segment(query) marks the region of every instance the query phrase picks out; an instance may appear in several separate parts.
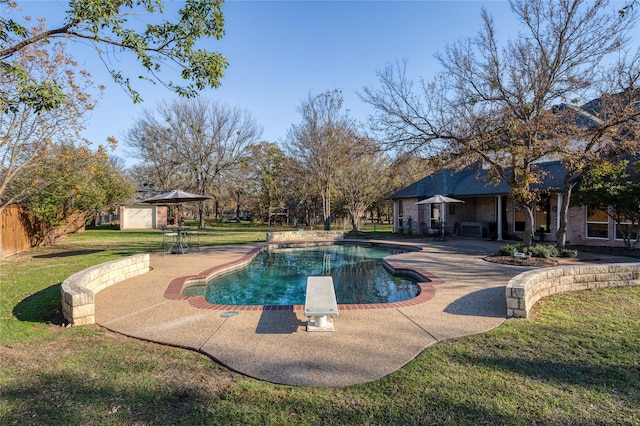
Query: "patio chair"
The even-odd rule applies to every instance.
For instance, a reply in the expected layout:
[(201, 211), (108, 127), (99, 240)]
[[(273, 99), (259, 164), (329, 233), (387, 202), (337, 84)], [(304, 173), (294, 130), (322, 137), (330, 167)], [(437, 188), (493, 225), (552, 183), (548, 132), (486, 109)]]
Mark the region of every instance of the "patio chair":
[(171, 250), (174, 246), (178, 240), (178, 233), (176, 232), (167, 232), (163, 234), (162, 250), (161, 254), (163, 254), (171, 251)]
[(186, 238), (187, 242), (187, 244), (191, 249), (196, 248), (199, 250), (200, 243), (199, 236), (199, 232), (197, 231), (186, 231), (184, 234)]

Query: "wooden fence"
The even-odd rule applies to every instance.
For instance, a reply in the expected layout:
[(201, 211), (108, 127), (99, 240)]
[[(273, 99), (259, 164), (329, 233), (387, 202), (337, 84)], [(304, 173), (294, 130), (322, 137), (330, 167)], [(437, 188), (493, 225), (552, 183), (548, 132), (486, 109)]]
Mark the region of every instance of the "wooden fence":
[(52, 242), (58, 237), (64, 234), (76, 232), (84, 230), (84, 215), (78, 214), (73, 216), (66, 225), (55, 229), (50, 229), (44, 224), (25, 214), (22, 207), (15, 205), (10, 205), (1, 210), (0, 217), (0, 259), (16, 254), (40, 243)]

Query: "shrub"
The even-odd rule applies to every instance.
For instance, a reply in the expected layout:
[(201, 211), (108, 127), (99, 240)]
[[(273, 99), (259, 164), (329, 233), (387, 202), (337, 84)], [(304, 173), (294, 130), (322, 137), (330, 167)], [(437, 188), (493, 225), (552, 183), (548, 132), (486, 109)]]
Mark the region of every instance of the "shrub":
[[(518, 243), (514, 244), (506, 245), (500, 248), (499, 254), (505, 256), (512, 256), (516, 253), (531, 253), (531, 256), (545, 258), (557, 257), (559, 254), (558, 249), (552, 245), (539, 244), (532, 246), (526, 246), (522, 243)], [(566, 257), (573, 257), (577, 256), (577, 251), (573, 250), (574, 254), (567, 253)], [(572, 250), (564, 249), (563, 251), (571, 252)]]
[(559, 255), (561, 257), (565, 257), (572, 258), (577, 257), (578, 253), (579, 252), (575, 249), (565, 249), (567, 248), (560, 250)]
[(533, 257), (549, 258), (558, 256), (558, 250), (554, 245), (549, 245), (537, 244), (537, 245), (530, 247), (529, 250), (532, 254)]
[(505, 256), (512, 256), (516, 253), (519, 252), (523, 252), (524, 247), (523, 243), (517, 243), (515, 244), (511, 244), (502, 246), (500, 249), (499, 254)]

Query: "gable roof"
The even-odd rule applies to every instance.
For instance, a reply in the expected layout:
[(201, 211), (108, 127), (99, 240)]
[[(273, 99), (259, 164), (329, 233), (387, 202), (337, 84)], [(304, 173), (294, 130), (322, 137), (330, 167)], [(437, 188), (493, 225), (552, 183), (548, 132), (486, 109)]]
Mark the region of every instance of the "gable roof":
[[(392, 194), (389, 199), (416, 198), (426, 198), (438, 194), (455, 197), (508, 195), (509, 191), (507, 183), (502, 179), (497, 183), (489, 183), (487, 170), (477, 166), (471, 166), (459, 171), (445, 169), (428, 176)], [(565, 168), (559, 160), (536, 164), (545, 173), (541, 183), (534, 186), (538, 188), (558, 192), (562, 191), (564, 177), (567, 173)]]
[(165, 192), (165, 191), (161, 189), (156, 187), (153, 183), (149, 184), (145, 184), (137, 189), (129, 200), (127, 200), (126, 204), (141, 204), (145, 200), (161, 194)]

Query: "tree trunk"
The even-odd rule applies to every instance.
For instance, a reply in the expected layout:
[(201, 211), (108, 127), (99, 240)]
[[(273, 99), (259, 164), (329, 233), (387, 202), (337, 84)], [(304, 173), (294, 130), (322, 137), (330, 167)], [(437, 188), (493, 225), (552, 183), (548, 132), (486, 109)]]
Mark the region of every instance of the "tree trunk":
[(358, 225), (353, 214), (349, 214), (350, 218), (351, 225), (352, 227), (351, 232), (356, 233), (358, 232)]
[(568, 220), (569, 208), (571, 193), (572, 195), (573, 184), (565, 181), (564, 188), (561, 206), (558, 206), (559, 223), (559, 227), (556, 233), (556, 244), (559, 249), (564, 249), (566, 245), (567, 234)]
[(322, 203), (323, 201), (323, 210), (324, 230), (329, 231), (331, 228), (331, 222), (330, 215), (331, 217), (330, 198), (330, 189), (326, 188), (323, 192)]
[(202, 202), (199, 202), (199, 206), (198, 210), (199, 216), (199, 229), (204, 229), (205, 227), (205, 217), (204, 202), (200, 201)]
[(535, 205), (528, 205), (516, 202), (516, 207), (524, 213), (525, 219), (525, 226), (523, 236), (523, 242), (525, 246), (530, 246), (533, 244), (534, 230), (534, 223), (535, 219), (534, 217)]
[(236, 222), (240, 223), (240, 193), (238, 192), (236, 192)]

